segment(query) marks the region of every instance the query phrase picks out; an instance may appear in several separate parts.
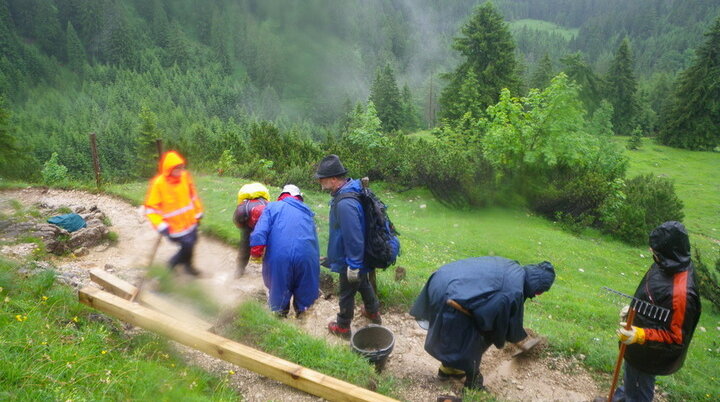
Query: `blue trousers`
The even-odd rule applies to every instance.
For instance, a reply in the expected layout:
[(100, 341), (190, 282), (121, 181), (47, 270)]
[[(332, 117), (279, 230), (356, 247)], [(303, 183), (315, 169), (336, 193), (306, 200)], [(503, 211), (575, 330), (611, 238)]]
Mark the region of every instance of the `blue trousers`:
[(625, 361), (624, 368), (623, 386), (618, 387), (613, 397), (613, 402), (618, 402), (622, 401), (629, 402), (652, 402), (654, 395), (655, 376), (645, 373), (634, 368)]

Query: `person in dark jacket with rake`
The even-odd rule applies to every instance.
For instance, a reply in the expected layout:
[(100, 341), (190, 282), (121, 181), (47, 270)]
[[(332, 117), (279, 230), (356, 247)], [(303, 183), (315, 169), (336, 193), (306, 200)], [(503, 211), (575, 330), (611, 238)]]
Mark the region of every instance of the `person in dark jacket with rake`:
[(623, 386), (619, 386), (613, 397), (613, 401), (652, 401), (654, 394), (655, 376), (672, 374), (679, 370), (682, 366), (697, 323), (701, 314), (701, 304), (690, 254), (690, 244), (686, 229), (680, 222), (670, 221), (662, 224), (652, 231), (648, 238), (654, 261), (637, 288), (634, 297), (638, 299), (670, 310), (670, 319), (664, 322), (647, 317), (640, 313), (636, 315), (631, 329), (625, 329), (626, 322), (620, 322), (621, 328), (617, 331), (620, 341), (626, 344)]
[(500, 257), (481, 257), (461, 260), (444, 265), (431, 275), (409, 313), (417, 319), (421, 326), (428, 329), (425, 345), (425, 351), (442, 363), (437, 374), (441, 380), (452, 378), (460, 379), (465, 378), (465, 387), (483, 389), (483, 377), (479, 371), (482, 355), (492, 344), (501, 349), (506, 342), (519, 343), (529, 337), (523, 327), (524, 304), (526, 300), (549, 290), (556, 276), (552, 264), (546, 261), (535, 265), (522, 266), (516, 261)]

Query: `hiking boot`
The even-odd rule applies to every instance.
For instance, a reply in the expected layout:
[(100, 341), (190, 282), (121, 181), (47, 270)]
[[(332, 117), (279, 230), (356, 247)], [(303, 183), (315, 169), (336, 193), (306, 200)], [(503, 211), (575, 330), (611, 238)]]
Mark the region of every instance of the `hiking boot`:
[(375, 324), (380, 325), (382, 324), (382, 319), (380, 314), (379, 311), (371, 314), (367, 312), (364, 307), (361, 307), (361, 315), (366, 318), (370, 320), (371, 322)]
[(278, 318), (279, 318), (283, 319), (288, 317), (289, 311), (287, 310), (281, 310), (279, 311), (273, 311), (273, 314)]
[(447, 381), (451, 379), (459, 380), (463, 380), (466, 376), (464, 372), (451, 374), (449, 373), (444, 372), (442, 369), (438, 369), (437, 377), (442, 381)]
[(186, 265), (185, 266), (185, 272), (189, 275), (193, 276), (197, 278), (202, 278), (206, 276), (200, 271), (196, 269), (196, 268), (189, 264), (188, 264)]
[(351, 331), (349, 327), (345, 327), (341, 326), (336, 322), (332, 322), (328, 323), (328, 329), (331, 334), (338, 336), (344, 339), (348, 339), (349, 340), (351, 335)]

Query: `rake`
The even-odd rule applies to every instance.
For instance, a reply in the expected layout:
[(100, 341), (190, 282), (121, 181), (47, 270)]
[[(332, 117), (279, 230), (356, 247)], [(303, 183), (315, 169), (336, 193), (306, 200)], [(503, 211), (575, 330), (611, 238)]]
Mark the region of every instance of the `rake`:
[[(603, 285), (602, 289), (611, 293), (630, 299), (629, 311), (626, 321), (625, 329), (631, 329), (634, 318), (638, 314), (656, 321), (665, 322), (669, 319), (671, 312), (669, 309), (647, 302), (626, 294), (612, 289)], [(607, 401), (612, 401), (617, 383), (621, 364), (623, 360), (627, 344), (621, 343), (617, 361), (614, 369), (613, 378)]]

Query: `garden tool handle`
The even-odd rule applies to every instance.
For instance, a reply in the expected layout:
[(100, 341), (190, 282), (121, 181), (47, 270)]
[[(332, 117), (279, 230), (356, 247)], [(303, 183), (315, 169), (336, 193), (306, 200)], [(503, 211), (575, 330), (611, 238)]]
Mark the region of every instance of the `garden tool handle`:
[[(612, 401), (617, 383), (621, 366), (624, 356), (627, 345), (621, 342), (618, 357), (613, 374), (613, 378), (608, 398), (608, 402), (612, 402)], [(626, 323), (625, 329), (631, 329), (632, 325), (636, 312), (634, 308), (630, 308)]]
[(447, 299), (446, 304), (450, 306), (459, 311), (467, 316), (472, 317), (473, 315), (468, 310), (463, 307), (453, 299)]

